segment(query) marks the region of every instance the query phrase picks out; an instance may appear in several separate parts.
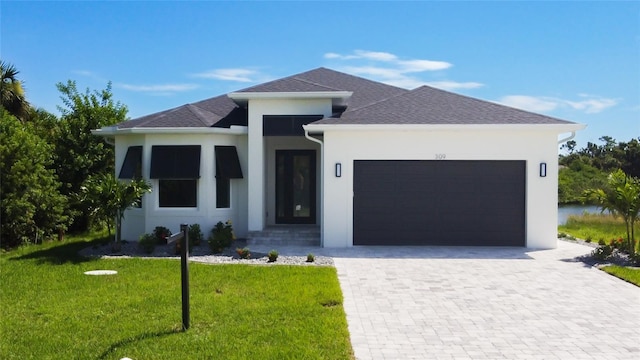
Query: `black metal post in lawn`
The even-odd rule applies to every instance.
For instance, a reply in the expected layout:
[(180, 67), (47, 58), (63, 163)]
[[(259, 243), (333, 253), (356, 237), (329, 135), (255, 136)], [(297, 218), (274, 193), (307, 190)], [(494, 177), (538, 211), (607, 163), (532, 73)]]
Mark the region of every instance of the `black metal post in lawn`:
[(182, 327), (185, 332), (190, 326), (190, 316), (189, 293), (189, 276), (188, 265), (189, 249), (188, 226), (187, 224), (181, 224), (180, 228), (183, 235), (181, 240), (181, 276), (182, 298)]

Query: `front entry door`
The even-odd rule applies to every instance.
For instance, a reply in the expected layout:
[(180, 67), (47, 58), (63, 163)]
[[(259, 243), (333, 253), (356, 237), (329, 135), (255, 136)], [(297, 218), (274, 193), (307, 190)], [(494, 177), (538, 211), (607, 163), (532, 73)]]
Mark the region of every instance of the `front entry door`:
[(276, 224), (316, 224), (316, 154), (315, 150), (276, 150)]

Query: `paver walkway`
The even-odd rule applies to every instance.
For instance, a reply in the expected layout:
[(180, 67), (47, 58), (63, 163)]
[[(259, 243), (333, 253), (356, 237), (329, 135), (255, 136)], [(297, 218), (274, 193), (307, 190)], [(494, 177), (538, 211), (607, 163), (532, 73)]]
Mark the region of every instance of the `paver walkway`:
[(348, 249), (315, 249), (316, 255), (333, 255), (344, 297), (344, 305), (356, 359), (640, 359), (640, 288), (572, 259), (576, 256), (588, 253), (592, 248), (560, 241), (557, 249), (539, 251), (517, 248), (426, 247), (356, 247)]

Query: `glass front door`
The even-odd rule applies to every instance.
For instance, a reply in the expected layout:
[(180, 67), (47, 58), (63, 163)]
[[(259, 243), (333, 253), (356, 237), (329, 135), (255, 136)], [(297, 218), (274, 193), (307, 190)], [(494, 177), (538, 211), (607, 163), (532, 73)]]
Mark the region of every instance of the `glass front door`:
[(316, 150), (276, 150), (276, 223), (281, 224), (316, 224)]

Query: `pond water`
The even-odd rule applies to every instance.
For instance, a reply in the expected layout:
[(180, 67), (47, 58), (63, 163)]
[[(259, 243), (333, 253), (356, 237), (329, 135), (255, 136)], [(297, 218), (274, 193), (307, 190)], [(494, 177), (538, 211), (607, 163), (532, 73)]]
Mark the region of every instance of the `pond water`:
[(600, 213), (600, 208), (596, 206), (590, 205), (558, 205), (558, 225), (562, 225), (566, 223), (567, 220), (570, 215), (580, 215), (586, 212), (595, 214)]

